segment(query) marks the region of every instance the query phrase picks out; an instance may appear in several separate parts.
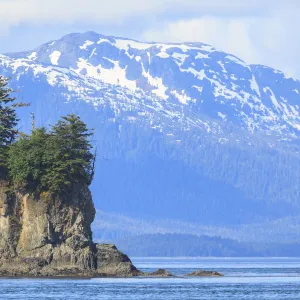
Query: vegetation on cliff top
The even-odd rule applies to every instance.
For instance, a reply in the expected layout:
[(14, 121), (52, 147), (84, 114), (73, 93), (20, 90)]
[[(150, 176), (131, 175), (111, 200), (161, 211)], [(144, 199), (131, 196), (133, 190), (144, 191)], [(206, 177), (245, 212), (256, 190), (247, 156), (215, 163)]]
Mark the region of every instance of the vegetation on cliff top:
[(15, 104), (15, 98), (9, 96), (13, 91), (7, 87), (7, 79), (0, 77), (0, 178), (9, 180), (12, 188), (22, 188), (31, 193), (39, 194), (45, 192), (52, 194), (63, 194), (69, 192), (74, 184), (85, 185), (90, 185), (93, 178), (94, 172), (95, 155), (92, 152), (92, 147), (90, 139), (93, 134), (79, 117), (73, 114), (63, 117), (53, 126), (48, 131), (45, 127), (37, 128), (32, 128), (31, 135), (19, 134), (16, 128), (18, 120), (16, 114), (16, 108), (24, 104)]
[(17, 134), (17, 130), (15, 128), (18, 122), (17, 116), (15, 111), (16, 107), (20, 106), (21, 104), (16, 103), (15, 98), (10, 96), (13, 91), (7, 87), (8, 81), (5, 77), (0, 76), (0, 179), (7, 176), (7, 163), (8, 149), (10, 145), (14, 142)]

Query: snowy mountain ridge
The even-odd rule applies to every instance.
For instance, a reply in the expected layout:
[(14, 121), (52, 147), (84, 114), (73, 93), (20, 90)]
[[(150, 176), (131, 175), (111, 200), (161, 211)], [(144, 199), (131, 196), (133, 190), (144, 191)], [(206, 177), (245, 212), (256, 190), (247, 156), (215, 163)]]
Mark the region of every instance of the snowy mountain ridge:
[(268, 134), (278, 135), (284, 138), (299, 137), (300, 131), (300, 82), (288, 77), (281, 72), (264, 66), (254, 65), (248, 65), (237, 57), (217, 50), (209, 45), (198, 43), (169, 44), (159, 43), (144, 43), (128, 39), (109, 37), (91, 32), (81, 34), (70, 34), (59, 40), (49, 42), (32, 51), (10, 54), (0, 57), (0, 66), (18, 78), (31, 72), (36, 77), (44, 76), (49, 84), (64, 87), (66, 97), (70, 98), (74, 94), (86, 101), (91, 101), (95, 106), (100, 105), (97, 93), (105, 86), (110, 86), (112, 90), (119, 91), (138, 102), (146, 97), (152, 105), (160, 107), (174, 104), (177, 108), (177, 114), (181, 112), (183, 108), (198, 116), (197, 121), (202, 122), (198, 115), (205, 115), (218, 123), (226, 121), (238, 126), (246, 128), (251, 132), (262, 131)]

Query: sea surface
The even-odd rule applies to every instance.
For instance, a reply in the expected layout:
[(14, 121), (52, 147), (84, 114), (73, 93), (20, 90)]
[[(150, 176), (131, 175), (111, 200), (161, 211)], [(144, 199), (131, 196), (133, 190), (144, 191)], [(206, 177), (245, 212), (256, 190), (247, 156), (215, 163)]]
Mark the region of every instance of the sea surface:
[[(135, 299), (150, 300), (169, 299), (228, 299), (232, 300), (295, 299), (300, 300), (300, 258), (132, 258), (133, 262), (138, 268), (148, 272), (161, 268), (165, 268), (179, 277), (173, 278), (133, 278), (77, 280), (27, 279), (0, 279), (0, 299), (36, 300), (53, 299), (68, 299), (77, 300), (120, 299), (124, 300)], [(221, 272), (226, 276), (220, 278), (184, 278), (183, 275), (197, 269), (214, 270)]]

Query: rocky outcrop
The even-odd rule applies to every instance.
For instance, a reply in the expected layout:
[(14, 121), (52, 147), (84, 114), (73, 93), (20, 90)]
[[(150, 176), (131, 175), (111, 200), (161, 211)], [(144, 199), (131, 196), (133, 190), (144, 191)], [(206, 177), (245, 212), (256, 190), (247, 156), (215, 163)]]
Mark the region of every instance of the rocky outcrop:
[[(52, 197), (45, 192), (37, 197), (32, 196), (20, 191), (12, 192), (8, 189), (8, 183), (0, 180), (0, 276), (41, 277), (49, 276), (54, 277), (127, 277), (136, 276), (169, 277), (173, 276), (170, 272), (164, 269), (160, 269), (150, 274), (143, 273), (136, 268), (128, 257), (117, 249), (113, 244), (93, 244), (91, 226), (95, 216), (95, 210), (90, 191), (86, 186), (82, 187), (74, 186), (70, 194), (63, 197)], [(185, 276), (224, 276), (217, 272), (207, 271), (196, 271)]]
[(93, 243), (91, 227), (95, 214), (95, 210), (90, 192), (88, 187), (74, 187), (71, 194), (64, 197), (52, 197), (46, 193), (42, 194), (38, 197), (34, 197), (19, 191), (12, 193), (7, 191), (7, 183), (0, 180), (0, 276), (81, 276), (86, 277), (109, 276), (136, 276), (144, 274), (134, 267), (129, 258), (112, 245), (101, 245)]
[(171, 277), (175, 276), (168, 271), (169, 270), (163, 269), (158, 269), (158, 270), (154, 272), (149, 274), (150, 276), (155, 277)]
[(191, 277), (220, 277), (224, 276), (224, 275), (215, 271), (210, 271), (199, 270), (195, 271), (186, 275), (186, 276)]
[(115, 245), (98, 244), (96, 245), (97, 261), (97, 274), (104, 276), (122, 276), (126, 277), (131, 276), (140, 276), (145, 274), (138, 270), (133, 265), (131, 261), (128, 256), (119, 251), (118, 250)]

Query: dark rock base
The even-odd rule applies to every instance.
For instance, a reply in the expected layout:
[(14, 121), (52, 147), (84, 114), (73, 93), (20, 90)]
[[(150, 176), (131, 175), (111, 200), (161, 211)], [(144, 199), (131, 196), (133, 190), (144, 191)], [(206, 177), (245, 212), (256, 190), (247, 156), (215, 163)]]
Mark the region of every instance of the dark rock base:
[[(58, 278), (65, 277), (71, 278), (74, 277), (78, 278), (111, 277), (124, 277), (143, 276), (144, 273), (136, 269), (136, 268), (128, 257), (117, 249), (114, 245), (100, 244), (94, 244), (93, 247), (87, 247), (83, 249), (80, 249), (80, 252), (72, 253), (72, 249), (68, 249), (68, 247), (62, 247), (65, 249), (60, 249), (56, 248), (50, 252), (53, 260), (49, 261), (39, 257), (44, 256), (45, 249), (38, 250), (41, 251), (37, 257), (25, 258), (19, 257), (3, 260), (1, 260), (0, 269), (0, 277), (54, 277)], [(78, 261), (79, 258), (83, 261)]]

